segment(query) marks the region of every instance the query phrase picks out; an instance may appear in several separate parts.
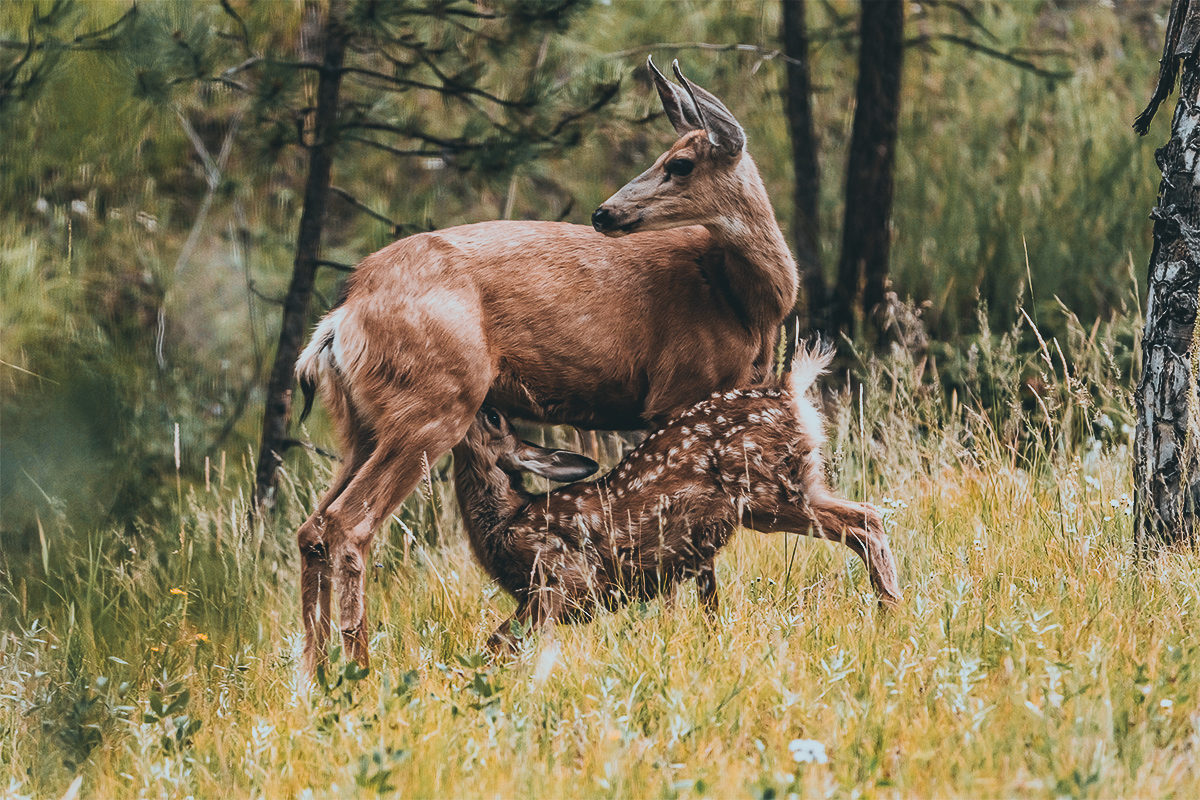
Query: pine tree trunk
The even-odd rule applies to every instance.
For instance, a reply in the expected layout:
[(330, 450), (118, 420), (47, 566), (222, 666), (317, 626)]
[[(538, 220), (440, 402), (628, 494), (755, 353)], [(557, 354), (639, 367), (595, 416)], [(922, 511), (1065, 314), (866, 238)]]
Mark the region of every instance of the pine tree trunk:
[(1180, 93), (1168, 143), (1155, 154), (1162, 173), (1157, 207), (1150, 213), (1154, 223), (1143, 351), (1143, 370), (1134, 399), (1139, 414), (1135, 438), (1135, 541), (1140, 553), (1164, 544), (1183, 543), (1197, 544), (1197, 514), (1200, 509), (1200, 392), (1197, 385), (1200, 330), (1197, 326), (1197, 308), (1200, 303), (1200, 146), (1200, 69), (1196, 43), (1200, 35), (1200, 0), (1174, 0), (1158, 89), (1152, 104), (1134, 126), (1144, 134), (1158, 103), (1168, 95), (1177, 69), (1181, 67)]
[(812, 111), (812, 89), (808, 55), (808, 38), (806, 0), (781, 0), (781, 38), (784, 55), (788, 58), (786, 70), (785, 106), (790, 138), (794, 173), (792, 237), (799, 269), (803, 294), (797, 310), (806, 317), (800, 321), (805, 328), (826, 328), (827, 289), (820, 253), (819, 195), (820, 181), (818, 150)]
[(861, 12), (859, 71), (856, 89), (856, 106), (847, 164), (846, 199), (842, 250), (839, 262), (837, 282), (831, 297), (832, 324), (838, 330), (854, 334), (856, 313), (860, 308), (863, 318), (871, 318), (880, 309), (885, 298), (890, 255), (894, 160), (898, 129), (903, 43), (904, 0), (863, 0)]
[(338, 129), (338, 105), (343, 63), (347, 42), (347, 33), (342, 24), (341, 2), (335, 0), (330, 5), (323, 29), (322, 68), (319, 73), (303, 209), (299, 225), (293, 273), (284, 302), (278, 348), (268, 384), (261, 439), (256, 470), (255, 511), (261, 511), (272, 503), (290, 415), (295, 365), (304, 341), (311, 297), (320, 254), (320, 246), (331, 181), (331, 170)]

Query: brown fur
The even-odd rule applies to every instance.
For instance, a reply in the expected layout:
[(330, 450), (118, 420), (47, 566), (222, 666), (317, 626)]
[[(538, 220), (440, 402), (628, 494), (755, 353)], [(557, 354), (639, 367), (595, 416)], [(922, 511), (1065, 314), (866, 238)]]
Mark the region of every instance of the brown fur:
[(519, 441), (505, 420), (497, 429), (482, 410), (454, 452), (456, 489), (473, 551), (488, 573), (520, 603), (516, 613), (495, 632), (488, 643), (494, 650), (513, 646), (512, 621), (535, 629), (553, 622), (586, 619), (596, 610), (669, 593), (677, 582), (695, 577), (709, 614), (715, 613), (718, 601), (712, 559), (739, 526), (764, 532), (791, 531), (845, 543), (863, 559), (882, 604), (893, 605), (900, 599), (896, 567), (876, 508), (832, 496), (824, 480), (821, 450), (824, 440), (820, 415), (803, 394), (826, 362), (811, 352), (799, 355), (793, 379), (776, 388), (720, 392), (684, 412), (646, 440), (606, 476), (594, 483), (572, 485), (538, 496), (526, 492), (508, 454), (537, 448)]
[[(298, 533), (306, 661), (311, 672), (323, 656), (330, 629), (331, 591), (336, 585), (344, 647), (350, 656), (367, 664), (367, 622), (363, 581), (374, 529), (417, 485), (423, 471), (462, 438), (484, 401), (516, 417), (596, 429), (652, 428), (713, 391), (747, 384), (769, 374), (780, 323), (795, 301), (797, 275), (756, 168), (740, 144), (716, 146), (688, 124), (676, 123), (682, 137), (668, 153), (696, 160), (690, 176), (665, 179), (666, 156), (606, 203), (594, 226), (616, 239), (581, 226), (546, 222), (487, 222), (409, 237), (365, 258), (350, 279), (344, 301), (320, 322), (296, 369), (306, 393), (317, 387), (344, 443), (345, 460), (335, 480)], [(735, 119), (712, 97), (704, 111), (722, 131), (739, 130)], [(636, 215), (617, 230), (601, 222)]]

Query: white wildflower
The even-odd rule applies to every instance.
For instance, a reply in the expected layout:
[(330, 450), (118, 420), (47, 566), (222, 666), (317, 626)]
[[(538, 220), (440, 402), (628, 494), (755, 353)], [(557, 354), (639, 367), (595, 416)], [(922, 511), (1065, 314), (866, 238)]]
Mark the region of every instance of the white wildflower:
[(825, 764), (829, 760), (824, 746), (821, 742), (809, 739), (795, 739), (789, 743), (788, 748), (793, 760), (798, 763), (812, 763)]

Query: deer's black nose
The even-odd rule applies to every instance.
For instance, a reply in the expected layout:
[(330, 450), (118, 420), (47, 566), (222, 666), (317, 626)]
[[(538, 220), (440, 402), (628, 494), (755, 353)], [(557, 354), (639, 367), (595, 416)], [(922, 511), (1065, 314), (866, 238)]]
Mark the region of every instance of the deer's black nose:
[(597, 232), (602, 232), (613, 227), (614, 222), (613, 217), (610, 211), (603, 207), (598, 207), (592, 216), (592, 225)]

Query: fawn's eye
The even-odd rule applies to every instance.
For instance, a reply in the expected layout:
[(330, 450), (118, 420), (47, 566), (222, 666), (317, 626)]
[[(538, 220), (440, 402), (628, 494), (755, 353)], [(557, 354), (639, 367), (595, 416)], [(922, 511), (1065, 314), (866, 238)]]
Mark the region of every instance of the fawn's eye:
[(692, 160), (685, 158), (676, 158), (667, 163), (666, 170), (668, 176), (677, 177), (681, 177), (689, 175), (693, 171), (694, 163)]
[(485, 408), (484, 413), (485, 419), (488, 424), (494, 428), (499, 429), (501, 426), (501, 419), (497, 411), (491, 408)]

